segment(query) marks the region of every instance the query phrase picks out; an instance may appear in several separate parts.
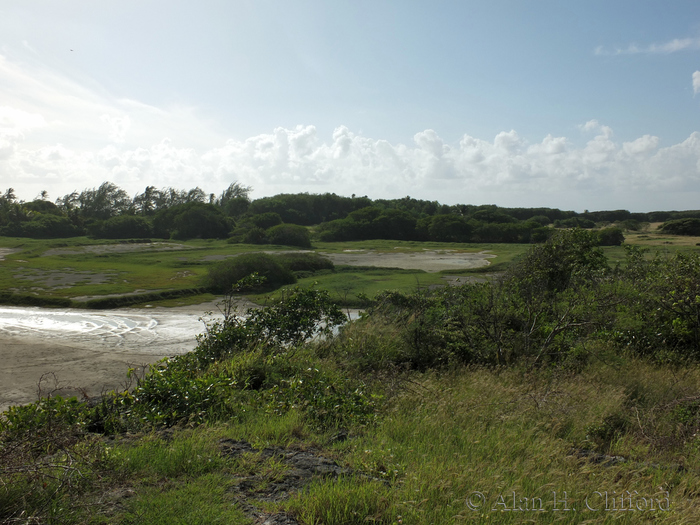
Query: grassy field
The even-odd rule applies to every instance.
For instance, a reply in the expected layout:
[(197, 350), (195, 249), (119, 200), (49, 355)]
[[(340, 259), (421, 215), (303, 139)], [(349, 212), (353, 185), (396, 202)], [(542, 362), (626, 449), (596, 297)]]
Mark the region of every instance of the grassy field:
[[(377, 420), (351, 427), (339, 436), (336, 429), (320, 430), (294, 410), (278, 416), (265, 405), (241, 405), (238, 416), (229, 422), (119, 435), (83, 444), (74, 460), (72, 485), (65, 496), (51, 502), (58, 523), (168, 524), (173, 523), (201, 524), (222, 523), (253, 525), (258, 517), (284, 513), (303, 525), (417, 524), (508, 523), (697, 523), (700, 518), (700, 459), (696, 440), (672, 441), (674, 419), (659, 413), (699, 387), (700, 371), (694, 367), (680, 371), (629, 358), (606, 356), (578, 374), (531, 372), (521, 369), (456, 368), (448, 371), (404, 374), (374, 378), (384, 385), (371, 387), (376, 396)], [(344, 472), (337, 476), (297, 467), (288, 459), (304, 455)], [(47, 497), (57, 486), (41, 469), (36, 476), (46, 484), (34, 489), (34, 498)], [(622, 415), (635, 421), (634, 425), (616, 427), (614, 421)], [(321, 367), (319, 360), (304, 352), (298, 358)], [(231, 444), (244, 450), (232, 455)]]
[[(464, 336), (510, 330), (514, 349), (520, 347), (518, 315), (526, 316), (538, 298), (528, 294), (513, 302), (497, 293), (502, 280), (493, 282), (494, 295), (479, 295), (480, 285), (466, 290), (459, 302), (442, 292), (432, 301), (424, 294), (400, 297), (395, 309), (378, 307), (331, 337), (296, 345), (274, 339), (298, 328), (323, 297), (319, 295), (277, 310), (209, 332), (196, 351), (163, 363), (148, 376), (133, 378), (134, 388), (91, 407), (54, 397), (7, 413), (0, 420), (0, 523), (126, 524), (294, 523), (309, 525), (519, 523), (644, 523), (693, 524), (700, 520), (700, 367), (691, 346), (678, 353), (636, 353), (631, 335), (657, 336), (653, 316), (633, 317), (632, 307), (651, 293), (646, 286), (619, 310), (636, 278), (616, 273), (629, 287), (589, 288), (587, 283), (551, 296), (556, 315), (544, 307), (534, 315), (532, 338), (560, 333), (562, 319), (575, 307), (581, 317), (571, 320), (571, 339), (561, 339), (547, 364), (530, 354), (521, 360), (480, 362), (467, 357), (486, 341)], [(215, 259), (251, 248), (216, 242), (192, 242), (176, 250), (109, 254), (99, 273), (115, 272), (130, 285), (148, 273), (162, 280), (188, 269), (190, 287)], [(441, 274), (402, 270), (341, 267), (299, 280), (304, 289), (312, 282), (346, 304), (386, 288), (414, 291), (440, 282)], [(31, 243), (2, 262), (14, 269), (89, 271), (78, 264), (86, 253), (45, 253), (48, 249), (81, 247), (78, 240), (65, 246)], [(317, 246), (317, 250), (424, 251), (426, 244), (376, 242)], [(502, 265), (515, 262), (528, 246), (451, 245), (450, 250), (492, 251)], [(648, 233), (648, 247), (671, 251), (696, 249), (692, 243)], [(651, 275), (658, 298), (677, 274)], [(475, 333), (458, 319), (494, 321)], [(622, 260), (623, 248), (608, 248), (605, 252), (612, 263)], [(594, 332), (577, 332), (590, 321), (602, 324)], [(694, 306), (678, 321), (696, 321)], [(461, 276), (483, 278), (483, 271), (471, 271)], [(103, 284), (83, 284), (82, 290), (99, 289)], [(255, 297), (261, 304), (274, 299), (269, 295)], [(587, 318), (580, 297), (589, 298)], [(533, 264), (523, 275), (539, 271)], [(473, 306), (478, 318), (467, 317)]]
[[(222, 258), (252, 251), (284, 252), (293, 249), (288, 247), (231, 244), (215, 240), (195, 240), (179, 242), (157, 241), (150, 243), (129, 243), (82, 238), (45, 240), (0, 238), (0, 247), (12, 250), (4, 258), (0, 275), (0, 290), (19, 294), (84, 301), (91, 298), (138, 293), (200, 288), (209, 267)], [(419, 253), (428, 251), (439, 253), (474, 253), (485, 252), (495, 255), (487, 267), (429, 273), (424, 271), (363, 267), (339, 267), (335, 272), (325, 272), (301, 278), (298, 284), (328, 290), (341, 305), (356, 307), (363, 305), (363, 297), (372, 297), (379, 291), (390, 289), (404, 292), (446, 284), (443, 275), (466, 276), (461, 280), (478, 278), (480, 274), (501, 271), (527, 250), (529, 245), (507, 244), (463, 244), (373, 240), (341, 243), (314, 243), (313, 251), (331, 254), (360, 251), (369, 254)], [(649, 248), (651, 252), (661, 251), (696, 250), (700, 238), (662, 235), (655, 233), (653, 224), (649, 232), (627, 232), (627, 243)], [(173, 306), (193, 304), (213, 300), (211, 294), (197, 294), (184, 297), (148, 301), (150, 305)], [(623, 261), (625, 254), (623, 247), (606, 247), (604, 251), (612, 264)], [(253, 301), (264, 303), (271, 299), (267, 294), (249, 296)]]
[[(0, 290), (16, 293), (81, 300), (112, 295), (196, 288), (200, 286), (210, 266), (225, 257), (252, 251), (282, 252), (292, 250), (288, 247), (229, 244), (224, 241), (198, 240), (180, 242), (158, 241), (151, 243), (120, 243), (81, 238), (42, 241), (28, 239), (0, 238), (0, 247), (12, 250), (1, 263), (4, 271), (0, 275)], [(342, 303), (353, 307), (362, 303), (359, 297), (363, 294), (371, 296), (384, 289), (395, 289), (403, 291), (446, 283), (440, 274), (421, 271), (344, 267), (333, 273), (327, 273), (301, 279), (299, 284), (303, 286), (316, 285), (331, 292)], [(316, 243), (313, 250), (329, 254), (360, 250), (369, 253), (413, 253), (426, 251), (468, 253), (487, 251), (495, 255), (488, 270), (502, 268), (527, 249), (527, 245), (471, 245), (447, 243), (427, 243), (392, 241), (367, 241), (342, 243)], [(204, 294), (200, 296), (166, 300), (155, 304), (166, 306), (189, 304), (211, 300), (211, 295)], [(472, 270), (454, 270), (448, 274), (480, 273)], [(253, 300), (264, 301), (266, 296), (254, 296)]]
[[(19, 238), (0, 238), (0, 247), (11, 250), (2, 261), (3, 270), (0, 274), (0, 290), (18, 294), (83, 301), (92, 298), (126, 294), (200, 288), (209, 267), (222, 258), (252, 251), (284, 252), (294, 249), (289, 247), (230, 244), (219, 240), (157, 241), (149, 243), (106, 241), (81, 237), (72, 239), (38, 240)], [(335, 272), (325, 272), (301, 278), (298, 284), (326, 289), (343, 305), (354, 307), (363, 305), (363, 296), (373, 297), (379, 291), (390, 289), (404, 292), (446, 284), (445, 275), (460, 276), (469, 279), (503, 270), (528, 249), (530, 245), (508, 244), (468, 244), (373, 240), (338, 243), (314, 242), (313, 251), (331, 254), (361, 252), (369, 254), (425, 253), (473, 253), (486, 252), (497, 256), (485, 267), (429, 273), (424, 271), (363, 267), (339, 267)], [(648, 248), (653, 253), (657, 251), (673, 253), (677, 251), (698, 249), (700, 237), (669, 236), (656, 233), (656, 225), (651, 225), (647, 231), (626, 233), (626, 243)], [(184, 297), (148, 301), (150, 305), (173, 306), (193, 304), (213, 300), (211, 294), (197, 294)], [(625, 252), (622, 247), (606, 247), (605, 252), (612, 265), (624, 260)], [(271, 297), (262, 294), (249, 297), (262, 304)]]

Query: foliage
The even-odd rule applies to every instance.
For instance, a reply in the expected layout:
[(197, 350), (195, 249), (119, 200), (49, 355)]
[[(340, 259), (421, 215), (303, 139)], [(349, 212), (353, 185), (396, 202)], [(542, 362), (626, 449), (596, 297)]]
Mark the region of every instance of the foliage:
[(622, 229), (618, 227), (610, 227), (601, 229), (597, 232), (599, 240), (598, 242), (600, 246), (621, 246), (625, 239)]
[(294, 246), (304, 248), (311, 248), (311, 243), (308, 229), (302, 226), (291, 224), (281, 224), (269, 228), (266, 232), (267, 241), (272, 244)]
[(152, 227), (150, 221), (141, 216), (131, 215), (121, 215), (102, 221), (98, 221), (92, 224), (88, 228), (88, 232), (93, 236), (97, 238), (117, 239), (136, 238), (149, 238), (152, 234)]
[(499, 280), (407, 295), (390, 292), (379, 295), (376, 300), (377, 313), (402, 326), (404, 338), (411, 349), (408, 361), (411, 367), (421, 369), (443, 366), (453, 363), (475, 363), (505, 365), (524, 360), (532, 364), (565, 360), (584, 336), (606, 324), (606, 315), (612, 303), (605, 279), (609, 269), (593, 233), (576, 229), (561, 232), (543, 245), (534, 247)]
[(173, 238), (178, 239), (201, 238), (207, 239), (214, 238), (223, 238), (227, 237), (232, 225), (220, 209), (211, 204), (195, 203), (189, 203), (177, 208), (176, 212), (173, 217), (170, 233)]
[[(106, 398), (89, 415), (89, 427), (107, 432), (129, 427), (137, 422), (148, 422), (154, 425), (172, 425), (182, 421), (197, 423), (225, 417), (235, 417), (241, 405), (252, 401), (247, 393), (254, 389), (267, 391), (257, 402), (279, 415), (295, 408), (303, 409), (315, 424), (332, 426), (366, 417), (374, 411), (373, 405), (358, 383), (338, 377), (329, 369), (320, 366), (309, 367), (308, 359), (295, 360), (291, 351), (304, 342), (320, 335), (330, 336), (334, 327), (346, 321), (346, 317), (332, 302), (327, 292), (296, 289), (268, 307), (248, 310), (244, 318), (233, 314), (230, 295), (224, 306), (224, 319), (208, 323), (206, 333), (199, 336), (197, 348), (190, 353), (165, 360), (154, 366), (132, 391)], [(237, 290), (250, 286), (254, 278), (238, 283)]]
[(683, 218), (681, 219), (669, 220), (663, 223), (659, 228), (660, 231), (667, 234), (679, 235), (698, 236), (700, 235), (700, 218)]
[[(558, 516), (571, 523), (603, 519), (631, 523), (647, 520), (672, 523), (697, 521), (698, 430), (700, 426), (700, 375), (696, 363), (700, 355), (700, 255), (694, 252), (652, 255), (628, 246), (625, 263), (609, 268), (595, 231), (562, 230), (515, 261), (505, 273), (489, 281), (412, 293), (384, 292), (358, 321), (348, 324), (328, 293), (313, 289), (291, 289), (264, 307), (238, 314), (234, 296), (257, 285), (254, 276), (230, 286), (220, 320), (208, 323), (193, 352), (159, 362), (144, 377), (132, 373), (130, 390), (106, 394), (93, 406), (56, 396), (10, 410), (0, 417), (0, 521), (55, 523), (116, 522), (245, 522), (244, 510), (284, 511), (306, 523), (407, 523), (518, 522), (525, 514), (509, 511), (512, 494), (542, 497), (546, 509), (526, 516), (535, 523), (548, 523)], [(571, 502), (603, 491), (669, 501), (672, 511), (555, 513), (547, 499), (553, 492), (568, 494)], [(279, 459), (287, 454), (299, 456), (318, 450), (347, 468), (346, 476), (320, 476), (286, 500), (270, 503), (259, 495), (281, 493), (291, 479), (302, 478)], [(295, 272), (322, 269), (328, 262), (315, 254), (288, 253), (276, 261)], [(256, 441), (255, 450), (232, 458), (222, 453), (222, 442)], [(468, 507), (477, 488), (489, 505), (476, 511)], [(118, 435), (97, 437), (90, 432)]]
[(77, 202), (80, 216), (85, 220), (105, 220), (111, 217), (125, 213), (131, 206), (131, 200), (126, 192), (110, 182), (105, 182), (97, 188), (86, 189), (74, 198)]
[(329, 258), (315, 252), (301, 253), (288, 253), (282, 252), (276, 256), (283, 265), (294, 272), (299, 272), (314, 273), (323, 270), (334, 270), (335, 266)]
[(249, 223), (261, 229), (266, 230), (283, 222), (281, 217), (278, 213), (270, 212), (252, 215), (246, 218), (244, 222)]
[[(245, 234), (242, 240), (247, 244), (264, 244), (268, 242), (265, 230), (259, 227), (253, 227), (245, 229)], [(233, 233), (233, 237), (240, 237), (240, 230), (238, 227)]]
[(82, 235), (82, 229), (73, 224), (69, 218), (49, 213), (47, 214), (36, 214), (29, 220), (9, 224), (0, 228), (0, 234), (8, 236), (26, 237), (39, 239), (69, 237), (73, 237)]
[(283, 222), (307, 226), (342, 218), (356, 210), (371, 205), (372, 201), (366, 197), (341, 197), (334, 194), (311, 195), (306, 193), (300, 194), (281, 194), (271, 197), (263, 197), (252, 202), (248, 211), (253, 215), (271, 212), (279, 215)]
[(232, 258), (226, 259), (211, 266), (205, 280), (205, 286), (217, 293), (228, 293), (234, 285), (250, 274), (256, 273), (265, 279), (259, 288), (273, 290), (287, 284), (295, 283), (296, 279), (292, 271), (282, 265), (276, 257), (262, 253), (245, 253)]
[(435, 241), (442, 242), (464, 242), (469, 241), (473, 228), (464, 218), (456, 215), (436, 215), (429, 221), (428, 232), (428, 238)]
[(589, 229), (595, 227), (595, 222), (589, 219), (582, 217), (572, 217), (567, 219), (555, 220), (553, 225), (557, 228), (585, 228)]
[(628, 246), (626, 266), (618, 271), (619, 278), (627, 284), (614, 337), (619, 344), (642, 354), (654, 356), (658, 359), (674, 361), (700, 357), (700, 255), (696, 253), (677, 253), (671, 256), (657, 253), (653, 258), (647, 258), (644, 250)]

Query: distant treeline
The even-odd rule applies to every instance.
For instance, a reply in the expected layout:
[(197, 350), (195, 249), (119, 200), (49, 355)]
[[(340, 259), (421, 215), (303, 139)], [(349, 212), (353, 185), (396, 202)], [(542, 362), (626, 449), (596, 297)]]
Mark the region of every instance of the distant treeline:
[(87, 235), (97, 238), (162, 238), (167, 239), (222, 238), (235, 242), (284, 244), (309, 248), (311, 241), (309, 226), (320, 241), (338, 241), (384, 239), (453, 242), (492, 242), (515, 243), (544, 242), (555, 228), (600, 228), (601, 244), (621, 244), (624, 230), (637, 230), (645, 223), (666, 221), (663, 231), (691, 235), (700, 233), (700, 211), (657, 211), (645, 213), (632, 213), (626, 210), (600, 211), (579, 213), (550, 208), (506, 208), (493, 205), (448, 205), (411, 198), (373, 200), (367, 197), (344, 197), (333, 194), (283, 194), (251, 200), (250, 189), (234, 181), (222, 194), (206, 193), (198, 187), (190, 190), (160, 189), (148, 185), (143, 192), (132, 197), (111, 182), (105, 182), (99, 187), (71, 193), (50, 202), (45, 192), (37, 199), (27, 202), (18, 200), (12, 187), (0, 195), (0, 236), (43, 238), (56, 238)]

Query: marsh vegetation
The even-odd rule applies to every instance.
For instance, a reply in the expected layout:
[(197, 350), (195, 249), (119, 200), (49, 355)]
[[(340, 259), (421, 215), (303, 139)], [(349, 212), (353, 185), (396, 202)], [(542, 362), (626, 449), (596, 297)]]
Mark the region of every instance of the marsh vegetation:
[[(131, 388), (108, 394), (95, 403), (52, 397), (6, 411), (0, 424), (0, 518), (6, 522), (85, 523), (168, 523), (184, 519), (189, 523), (248, 523), (282, 516), (301, 524), (400, 523), (522, 522), (523, 516), (535, 522), (697, 522), (700, 414), (699, 255), (693, 250), (654, 253), (635, 246), (602, 250), (592, 232), (575, 229), (562, 231), (544, 244), (519, 248), (500, 277), (451, 287), (388, 290), (365, 298), (365, 315), (349, 324), (331, 292), (320, 286), (283, 288), (245, 318), (229, 315), (207, 327), (193, 352), (159, 362), (147, 374), (131, 373)], [(233, 293), (252, 290), (262, 284), (254, 275), (236, 283)]]

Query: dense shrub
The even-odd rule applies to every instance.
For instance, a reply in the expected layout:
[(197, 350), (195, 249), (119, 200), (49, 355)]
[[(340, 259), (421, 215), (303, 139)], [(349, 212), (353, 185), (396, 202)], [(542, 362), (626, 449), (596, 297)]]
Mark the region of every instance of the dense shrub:
[(591, 220), (580, 217), (572, 217), (567, 219), (555, 220), (553, 225), (557, 228), (584, 228), (589, 229), (595, 227), (595, 222)]
[(268, 240), (265, 232), (262, 228), (255, 226), (257, 227), (248, 228), (245, 232), (243, 238), (243, 242), (250, 244), (264, 244), (268, 242)]
[(279, 214), (272, 212), (264, 213), (253, 215), (245, 219), (244, 223), (249, 223), (261, 229), (266, 230), (272, 227), (283, 223), (282, 219)]
[(232, 286), (251, 274), (256, 273), (264, 278), (264, 283), (260, 285), (260, 289), (273, 290), (283, 285), (296, 283), (296, 279), (292, 271), (279, 262), (279, 258), (263, 253), (246, 253), (220, 262), (210, 267), (205, 282), (206, 286), (215, 293), (227, 293), (231, 291)]
[(28, 221), (11, 223), (0, 228), (0, 235), (7, 236), (13, 236), (35, 238), (39, 239), (72, 237), (83, 235), (83, 230), (72, 223), (68, 217), (52, 214), (50, 213), (38, 215)]
[(334, 263), (328, 258), (314, 252), (307, 253), (281, 253), (276, 256), (283, 265), (295, 272), (314, 272), (322, 270), (334, 270)]
[(597, 232), (600, 246), (619, 246), (623, 243), (625, 239), (624, 234), (621, 228), (617, 227), (612, 227), (608, 228), (603, 228)]
[(430, 220), (428, 228), (428, 236), (429, 240), (441, 242), (467, 242), (472, 232), (472, 226), (462, 217), (455, 215), (436, 215)]
[(311, 248), (311, 243), (309, 233), (306, 227), (292, 224), (280, 224), (270, 228), (265, 232), (269, 243), (273, 244), (293, 246), (304, 248)]
[(700, 236), (700, 218), (681, 218), (683, 219), (669, 220), (662, 224), (658, 229), (664, 233), (677, 235)]
[(215, 205), (197, 202), (182, 203), (163, 210), (157, 213), (153, 220), (154, 235), (160, 236), (164, 238), (170, 237), (179, 239), (202, 238), (226, 238), (233, 227), (233, 220), (227, 217), (221, 209)]
[(88, 230), (91, 235), (98, 238), (116, 239), (135, 238), (146, 238), (152, 236), (152, 227), (150, 221), (144, 217), (132, 215), (120, 215), (122, 216), (113, 217), (104, 221), (99, 221), (90, 226)]

